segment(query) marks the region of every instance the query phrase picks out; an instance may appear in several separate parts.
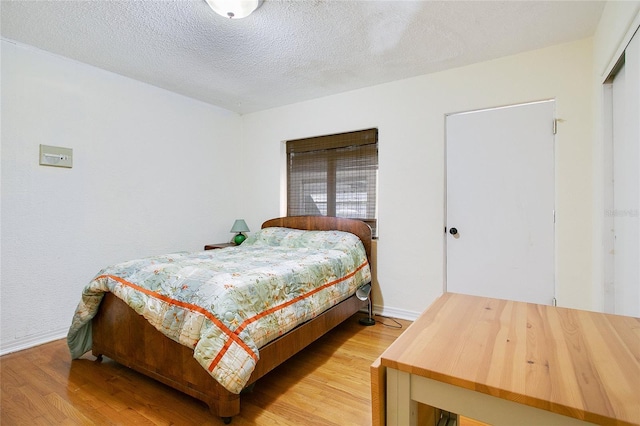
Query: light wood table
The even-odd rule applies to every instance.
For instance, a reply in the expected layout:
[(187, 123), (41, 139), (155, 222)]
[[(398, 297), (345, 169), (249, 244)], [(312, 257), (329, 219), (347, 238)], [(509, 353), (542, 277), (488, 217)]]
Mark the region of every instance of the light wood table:
[(435, 301), (381, 356), (371, 367), (373, 416), (374, 424), (398, 425), (402, 426), (429, 423), (420, 414), (425, 406), (434, 407), (494, 425), (573, 425), (593, 423), (601, 425), (640, 425), (640, 318), (635, 318), (518, 302), (447, 293)]

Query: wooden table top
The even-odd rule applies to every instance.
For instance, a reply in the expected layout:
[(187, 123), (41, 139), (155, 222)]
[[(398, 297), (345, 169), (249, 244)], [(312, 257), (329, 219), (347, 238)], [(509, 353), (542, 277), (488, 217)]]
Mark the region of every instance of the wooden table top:
[(447, 293), (435, 301), (380, 357), (381, 365), (568, 416), (603, 425), (640, 425), (640, 318), (636, 318), (466, 295)]

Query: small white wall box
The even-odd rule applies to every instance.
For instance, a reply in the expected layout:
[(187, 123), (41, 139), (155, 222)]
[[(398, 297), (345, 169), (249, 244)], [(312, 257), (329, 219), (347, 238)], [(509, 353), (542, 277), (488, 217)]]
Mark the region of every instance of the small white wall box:
[(59, 167), (72, 168), (72, 164), (73, 150), (70, 148), (42, 145), (41, 143), (40, 148), (40, 165)]

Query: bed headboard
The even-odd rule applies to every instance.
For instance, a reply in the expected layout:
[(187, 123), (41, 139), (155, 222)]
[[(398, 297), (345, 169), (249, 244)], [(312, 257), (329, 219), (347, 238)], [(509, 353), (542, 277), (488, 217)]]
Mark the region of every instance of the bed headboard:
[(262, 224), (262, 228), (273, 227), (283, 227), (306, 230), (336, 230), (349, 232), (359, 237), (363, 243), (369, 262), (371, 262), (371, 229), (369, 225), (362, 221), (358, 220), (332, 217), (322, 216), (290, 216), (271, 219), (266, 221)]

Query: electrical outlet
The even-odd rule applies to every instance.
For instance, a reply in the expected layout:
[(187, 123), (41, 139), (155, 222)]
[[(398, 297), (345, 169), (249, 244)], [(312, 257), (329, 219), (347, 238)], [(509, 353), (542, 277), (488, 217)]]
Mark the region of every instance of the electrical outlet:
[(72, 168), (72, 163), (73, 151), (71, 148), (67, 148), (52, 146), (42, 145), (41, 143), (40, 148), (40, 165), (49, 166), (59, 167)]

